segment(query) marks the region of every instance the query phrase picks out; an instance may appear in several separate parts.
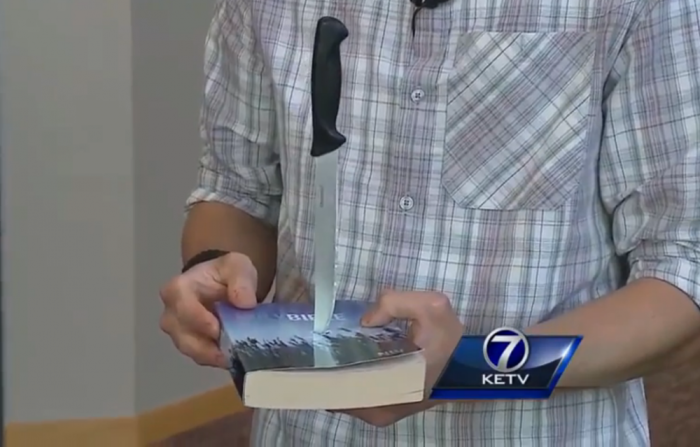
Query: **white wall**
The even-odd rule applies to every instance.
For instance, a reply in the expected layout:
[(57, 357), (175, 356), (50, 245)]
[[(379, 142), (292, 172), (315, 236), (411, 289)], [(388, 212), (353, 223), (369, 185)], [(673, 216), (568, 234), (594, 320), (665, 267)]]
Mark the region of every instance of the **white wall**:
[(6, 0), (0, 4), (0, 89), (2, 93), (2, 157), (4, 305), (5, 330), (6, 414), (9, 422), (131, 415), (228, 382), (224, 373), (204, 370), (179, 357), (158, 329), (159, 301), (157, 295), (159, 285), (179, 269), (178, 244), (184, 198), (193, 184), (200, 147), (197, 130), (203, 40), (214, 0), (114, 0), (99, 2), (91, 0)]
[(214, 0), (134, 0), (132, 4), (134, 90), (135, 183), (137, 193), (135, 201), (137, 219), (136, 234), (137, 252), (136, 263), (137, 385), (136, 406), (141, 411), (200, 392), (205, 389), (230, 383), (230, 378), (224, 373), (203, 369), (177, 355), (169, 340), (159, 332), (158, 319), (162, 308), (157, 296), (158, 288), (181, 268), (179, 246), (184, 200), (194, 185), (201, 145), (199, 138), (199, 109), (202, 87), (204, 37), (213, 13)]

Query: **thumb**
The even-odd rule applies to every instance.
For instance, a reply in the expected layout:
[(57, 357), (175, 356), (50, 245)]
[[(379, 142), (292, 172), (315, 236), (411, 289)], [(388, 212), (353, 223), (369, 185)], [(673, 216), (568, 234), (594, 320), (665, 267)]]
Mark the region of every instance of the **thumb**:
[(361, 324), (366, 327), (379, 327), (384, 326), (389, 324), (393, 319), (389, 314), (377, 306), (375, 306), (371, 309), (362, 317)]
[(390, 290), (384, 290), (380, 296), (376, 304), (368, 310), (362, 318), (361, 322), (363, 326), (370, 327), (376, 327), (385, 326), (397, 318), (394, 316), (393, 307), (394, 296), (396, 296), (397, 292)]
[(237, 253), (231, 253), (218, 259), (217, 269), (219, 278), (222, 284), (226, 286), (227, 292), (227, 301), (235, 307), (243, 309), (249, 309), (254, 308), (257, 304), (257, 271), (249, 257), (245, 255)]

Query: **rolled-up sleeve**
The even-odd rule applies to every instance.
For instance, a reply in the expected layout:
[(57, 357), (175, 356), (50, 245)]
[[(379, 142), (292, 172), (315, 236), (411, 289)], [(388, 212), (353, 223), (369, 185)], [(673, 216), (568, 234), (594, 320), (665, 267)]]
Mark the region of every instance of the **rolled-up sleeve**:
[(700, 304), (700, 5), (696, 0), (651, 0), (640, 12), (638, 21), (623, 45), (612, 67), (604, 108), (605, 112), (603, 144), (599, 165), (600, 188), (603, 202), (612, 217), (613, 238), (618, 254), (627, 258), (630, 270), (629, 281), (645, 278), (656, 278), (674, 285)]
[(282, 185), (279, 164), (279, 151), (276, 144), (276, 132), (275, 111), (271, 76), (264, 62), (254, 30), (249, 2), (220, 0), (206, 39), (205, 56), (205, 86), (200, 125), (204, 148), (200, 161), (197, 186), (187, 201), (187, 210), (200, 201), (214, 201), (231, 205), (276, 227), (278, 220)]

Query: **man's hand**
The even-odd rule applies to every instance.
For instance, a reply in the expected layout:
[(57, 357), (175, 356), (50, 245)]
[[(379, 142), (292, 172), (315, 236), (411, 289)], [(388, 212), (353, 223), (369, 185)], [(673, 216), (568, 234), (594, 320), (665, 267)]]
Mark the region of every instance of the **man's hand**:
[(217, 347), (220, 329), (218, 320), (212, 312), (213, 303), (228, 300), (235, 307), (250, 309), (256, 306), (257, 271), (247, 256), (235, 253), (231, 253), (214, 260), (200, 264), (174, 278), (161, 289), (160, 295), (165, 307), (160, 322), (161, 329), (170, 336), (179, 351), (201, 365), (227, 368), (227, 360)]
[[(426, 398), (439, 378), (464, 332), (464, 328), (454, 312), (448, 298), (443, 294), (432, 292), (399, 292), (389, 291), (380, 297), (376, 306), (363, 317), (363, 325), (368, 326), (383, 326), (394, 320), (409, 320), (409, 335), (412, 341), (423, 350), (426, 361)], [(437, 404), (433, 402), (425, 401), (421, 403), (363, 409), (349, 410), (341, 412), (358, 418), (372, 425), (381, 427), (391, 425), (404, 418), (413, 414), (424, 411)]]

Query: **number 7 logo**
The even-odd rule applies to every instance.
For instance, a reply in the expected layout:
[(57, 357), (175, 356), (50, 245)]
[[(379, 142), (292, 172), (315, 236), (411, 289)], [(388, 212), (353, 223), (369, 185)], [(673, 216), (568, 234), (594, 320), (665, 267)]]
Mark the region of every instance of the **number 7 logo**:
[[(511, 328), (500, 328), (491, 332), (484, 341), (483, 348), (484, 359), (489, 366), (500, 373), (510, 373), (518, 370), (524, 366), (529, 357), (529, 344), (525, 335), (519, 331)], [(495, 344), (507, 344), (504, 350), (494, 349)], [(523, 348), (516, 350), (522, 342)], [(514, 366), (508, 366), (514, 363)]]

